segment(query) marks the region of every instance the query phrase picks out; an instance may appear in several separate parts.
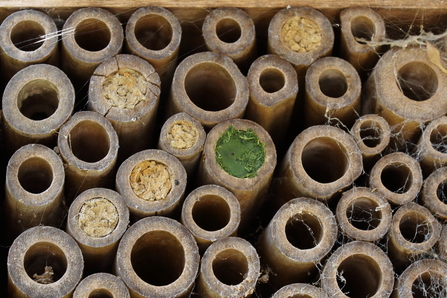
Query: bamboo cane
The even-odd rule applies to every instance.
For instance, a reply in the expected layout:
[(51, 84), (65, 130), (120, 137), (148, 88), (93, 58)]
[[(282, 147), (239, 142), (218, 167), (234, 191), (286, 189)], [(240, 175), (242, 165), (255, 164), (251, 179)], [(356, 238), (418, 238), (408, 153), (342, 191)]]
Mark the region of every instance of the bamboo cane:
[(83, 298), (87, 297), (89, 298), (100, 297), (111, 298), (115, 297), (124, 298), (130, 298), (129, 291), (121, 279), (111, 274), (107, 273), (98, 273), (87, 276), (78, 284), (73, 294), (73, 298)]
[(271, 298), (287, 298), (294, 297), (298, 298), (302, 297), (309, 298), (328, 298), (328, 295), (321, 289), (311, 285), (307, 284), (293, 283), (295, 284), (290, 284), (283, 287), (276, 292)]
[(447, 219), (447, 207), (445, 197), (446, 199), (447, 191), (446, 185), (445, 183), (447, 179), (447, 167), (442, 167), (435, 171), (427, 177), (423, 183), (422, 190), (420, 196), (422, 202), (424, 206), (430, 210), (433, 215), (442, 220)]

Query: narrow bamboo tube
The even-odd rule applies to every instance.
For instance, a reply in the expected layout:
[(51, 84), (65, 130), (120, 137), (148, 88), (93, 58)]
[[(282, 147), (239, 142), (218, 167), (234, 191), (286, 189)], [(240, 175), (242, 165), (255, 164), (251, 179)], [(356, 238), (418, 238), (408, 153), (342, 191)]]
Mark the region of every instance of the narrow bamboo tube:
[(422, 202), (424, 206), (430, 210), (436, 217), (442, 220), (447, 220), (447, 199), (446, 201), (447, 193), (447, 167), (442, 167), (435, 171), (424, 181), (420, 197)]
[(204, 146), (206, 134), (200, 122), (186, 113), (182, 112), (173, 115), (166, 120), (161, 129), (157, 147), (175, 156), (183, 165), (187, 173), (189, 180), (196, 176), (195, 175)]
[(181, 207), (187, 182), (187, 175), (185, 170), (180, 161), (170, 154), (162, 150), (149, 149), (137, 153), (131, 156), (120, 165), (116, 175), (116, 189), (122, 196), (126, 204), (130, 211), (131, 223), (145, 217), (156, 215), (175, 217), (180, 214)]
[(67, 233), (75, 239), (82, 251), (85, 263), (85, 270), (87, 273), (96, 272), (109, 272), (112, 268), (114, 257), (116, 253), (119, 241), (129, 225), (129, 211), (123, 199), (120, 194), (112, 190), (103, 188), (93, 188), (87, 190), (82, 193), (74, 200), (69, 209), (66, 228)]
[(64, 194), (64, 187), (65, 177), (64, 168), (61, 160), (57, 154), (46, 146), (35, 144), (30, 144), (22, 147), (14, 153), (10, 159), (6, 168), (5, 197), (5, 214), (8, 225), (8, 233), (14, 238), (27, 229), (39, 225), (49, 225), (58, 227), (61, 225), (66, 213), (63, 200)]
[(441, 231), (441, 234), (438, 242), (436, 246), (436, 250), (437, 256), (440, 259), (445, 262), (447, 262), (447, 226), (445, 225), (444, 225)]
[(215, 125), (226, 120), (242, 117), (249, 99), (249, 93), (247, 80), (242, 74), (234, 62), (228, 57), (221, 54), (210, 52), (203, 52), (188, 56), (177, 67), (173, 79), (167, 111), (167, 117), (179, 112), (185, 112), (200, 121), (206, 130), (210, 130)]
[(283, 287), (273, 294), (272, 298), (302, 298), (300, 297), (309, 298), (328, 298), (329, 296), (321, 289), (311, 285), (307, 284), (297, 283), (293, 283), (295, 284), (290, 284)]
[(31, 143), (40, 143), (53, 148), (56, 144), (58, 131), (61, 125), (66, 122), (71, 115), (73, 111), (75, 99), (75, 91), (68, 77), (58, 68), (50, 65), (42, 64), (29, 66), (18, 72), (8, 83), (4, 91), (2, 102), (4, 121), (4, 136), (6, 147), (11, 154), (23, 145)]
[(221, 7), (213, 10), (207, 15), (203, 23), (202, 30), (204, 41), (209, 51), (223, 54), (229, 57), (238, 65), (242, 72), (246, 73), (256, 56), (256, 34), (253, 20), (241, 9), (233, 7)]
[(58, 31), (55, 23), (51, 17), (39, 11), (33, 10), (21, 10), (13, 13), (4, 19), (0, 26), (0, 46), (1, 52), (0, 59), (0, 63), (3, 79), (7, 82), (16, 73), (20, 70), (32, 64), (45, 63), (54, 65), (58, 65)]
[(423, 180), (422, 172), (420, 166), (416, 160), (407, 154), (400, 152), (394, 152), (383, 157), (375, 164), (370, 173), (369, 183), (370, 187), (376, 191), (381, 196), (387, 199), (391, 204), (398, 205), (402, 205), (415, 199), (419, 192), (422, 186)]
[(238, 298), (247, 297), (251, 297), (255, 289), (260, 271), (260, 262), (259, 257), (254, 247), (247, 241), (241, 238), (235, 237), (227, 237), (219, 240), (215, 242), (207, 249), (202, 258), (200, 271), (195, 290), (203, 297), (215, 298), (232, 297)]
[(102, 8), (82, 8), (77, 10), (71, 14), (64, 24), (62, 31), (61, 64), (62, 68), (67, 74), (77, 88), (83, 87), (88, 82), (90, 77), (98, 65), (104, 61), (120, 53), (122, 47), (124, 36), (123, 30), (120, 21), (111, 13)]
[(109, 121), (97, 113), (89, 111), (81, 111), (73, 115), (70, 120), (61, 127), (58, 137), (58, 149), (65, 165), (66, 181), (66, 200), (69, 205), (74, 198), (85, 190), (95, 187), (109, 187), (113, 185), (113, 180), (119, 144), (117, 135)]
[(384, 298), (389, 297), (393, 289), (394, 283), (394, 273), (391, 261), (387, 255), (377, 246), (369, 242), (355, 241), (343, 245), (336, 250), (329, 258), (326, 263), (321, 276), (322, 289), (327, 293), (329, 297), (371, 297)]
[(377, 43), (383, 40), (386, 36), (386, 30), (383, 18), (374, 10), (367, 7), (352, 7), (344, 10), (340, 13), (341, 33), (339, 53), (341, 57), (349, 62), (358, 72), (362, 79), (366, 79), (367, 75), (374, 67), (383, 51), (383, 46), (372, 45), (368, 42)]
[(236, 197), (228, 190), (220, 186), (211, 184), (202, 186), (195, 189), (188, 195), (183, 204), (181, 215), (181, 222), (191, 233), (194, 237), (198, 245), (200, 252), (203, 253), (211, 244), (220, 239), (235, 235), (236, 237), (241, 218), (241, 214), (240, 205)]
[(411, 202), (400, 207), (393, 216), (391, 227), (389, 231), (388, 254), (394, 265), (396, 271), (400, 271), (413, 262), (424, 254), (430, 251), (438, 241), (440, 237), (442, 226), (431, 213), (429, 210), (415, 203)]
[[(243, 119), (233, 119), (221, 123), (215, 126), (208, 134), (205, 143), (197, 177), (198, 185), (209, 184), (216, 184), (224, 187), (231, 191), (239, 201), (241, 209), (241, 220), (243, 225), (249, 221), (253, 215), (257, 213), (265, 197), (271, 181), (276, 164), (276, 152), (274, 144), (267, 132), (257, 123)], [(250, 169), (250, 172), (242, 171), (242, 173), (235, 173), (241, 168), (246, 169)], [(248, 138), (253, 141), (244, 141), (244, 134), (249, 134)], [(217, 145), (223, 150), (219, 155), (216, 151)], [(221, 163), (220, 165), (217, 158), (221, 158)], [(254, 151), (260, 153), (255, 156)], [(225, 136), (229, 137), (227, 140)]]
[(27, 230), (16, 238), (9, 250), (7, 263), (8, 275), (8, 283), (9, 297), (15, 298), (24, 297), (33, 297), (37, 298), (54, 297), (69, 298), (82, 277), (83, 271), (83, 259), (81, 251), (75, 241), (67, 234), (63, 231), (54, 227), (38, 226)]
[(276, 55), (264, 55), (255, 60), (250, 67), (247, 77), (250, 93), (250, 97), (244, 117), (261, 125), (271, 136), (277, 147), (281, 146), (285, 138), (291, 119), (293, 109), (298, 91), (298, 83), (296, 73), (291, 65), (287, 61)]
[(422, 259), (411, 264), (399, 277), (396, 282), (396, 288), (392, 296), (394, 298), (408, 298), (431, 297), (444, 297), (447, 292), (447, 284), (445, 277), (447, 274), (447, 264), (439, 260), (427, 259)]
[(262, 262), (272, 270), (269, 279), (269, 284), (278, 289), (285, 285), (296, 282), (308, 282), (317, 270), (317, 264), (322, 261), (331, 250), (337, 238), (337, 224), (334, 214), (322, 203), (316, 200), (308, 198), (296, 198), (288, 202), (281, 207), (270, 222), (260, 238), (259, 247)]
[(98, 273), (87, 276), (83, 279), (76, 288), (73, 294), (73, 298), (93, 298), (97, 297), (112, 298), (130, 298), (130, 294), (129, 291), (121, 279), (111, 274), (107, 273)]
[(107, 60), (100, 64), (95, 70), (90, 80), (89, 89), (89, 101), (87, 105), (88, 109), (97, 112), (110, 121), (118, 136), (120, 145), (119, 152), (119, 160), (124, 160), (135, 153), (148, 148), (153, 142), (154, 136), (153, 131), (154, 131), (160, 92), (160, 79), (154, 68), (146, 61), (136, 56), (121, 54)]
[(120, 242), (115, 261), (115, 272), (124, 282), (128, 288), (132, 297), (180, 297), (190, 297), (199, 268), (200, 257), (197, 245), (193, 237), (185, 227), (176, 221), (165, 217), (153, 216), (142, 219), (130, 227)]

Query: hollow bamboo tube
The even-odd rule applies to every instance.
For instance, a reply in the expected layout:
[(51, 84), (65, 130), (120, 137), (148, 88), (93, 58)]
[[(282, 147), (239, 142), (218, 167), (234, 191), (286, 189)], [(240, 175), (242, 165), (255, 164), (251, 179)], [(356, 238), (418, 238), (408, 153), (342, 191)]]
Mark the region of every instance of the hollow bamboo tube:
[(64, 24), (62, 31), (61, 62), (61, 66), (65, 73), (69, 76), (73, 83), (78, 88), (83, 87), (89, 80), (97, 66), (104, 61), (120, 53), (122, 47), (124, 36), (123, 30), (120, 21), (111, 13), (103, 9), (90, 7), (78, 9), (70, 15)]
[(321, 201), (328, 201), (340, 196), (342, 191), (348, 187), (359, 177), (362, 172), (362, 158), (361, 153), (352, 136), (340, 129), (335, 127), (326, 125), (322, 126), (317, 125), (306, 129), (297, 136), (289, 148), (281, 164), (278, 168), (278, 175), (274, 187), (277, 199), (277, 204), (281, 205), (293, 198), (304, 196), (315, 198)]
[(189, 180), (196, 176), (195, 175), (204, 146), (206, 134), (200, 122), (186, 113), (182, 112), (173, 115), (166, 120), (161, 129), (157, 147), (175, 156), (183, 165), (187, 173)]
[(206, 130), (210, 130), (215, 125), (226, 120), (242, 117), (249, 99), (249, 93), (247, 80), (242, 74), (234, 62), (228, 57), (221, 54), (210, 52), (203, 52), (187, 56), (178, 66), (174, 74), (167, 111), (167, 117), (179, 112), (185, 112), (200, 121)]
[(339, 124), (350, 128), (357, 118), (360, 107), (361, 83), (360, 78), (354, 67), (344, 60), (336, 57), (324, 57), (313, 63), (308, 69), (305, 78), (305, 91), (304, 110), (305, 126), (328, 124), (334, 125)]
[(420, 197), (423, 205), (431, 211), (433, 215), (442, 220), (447, 220), (447, 207), (446, 203), (447, 189), (447, 167), (442, 167), (435, 171), (427, 177), (423, 183), (423, 185)]
[(276, 55), (264, 55), (255, 60), (250, 67), (247, 77), (250, 93), (250, 97), (244, 117), (261, 125), (271, 136), (277, 147), (281, 146), (286, 136), (286, 133), (290, 123), (293, 109), (298, 91), (298, 83), (296, 73), (291, 65), (287, 61)]
[(436, 246), (436, 250), (437, 256), (435, 256), (445, 262), (447, 262), (447, 227), (445, 224), (442, 228), (439, 240)]
[(129, 211), (123, 199), (120, 194), (112, 190), (103, 188), (93, 188), (87, 190), (82, 193), (74, 200), (69, 209), (66, 228), (67, 233), (75, 239), (82, 251), (85, 263), (85, 270), (87, 273), (96, 272), (107, 272), (111, 271), (119, 241), (129, 225)]
[(295, 284), (290, 284), (283, 287), (273, 294), (272, 298), (302, 298), (300, 297), (309, 298), (328, 298), (329, 296), (321, 289), (314, 286), (308, 284), (298, 283), (293, 283)]
[(314, 199), (306, 198), (296, 198), (288, 202), (281, 207), (270, 222), (260, 238), (259, 249), (262, 262), (272, 270), (269, 279), (269, 284), (278, 289), (285, 285), (296, 282), (308, 282), (317, 270), (317, 266), (331, 250), (337, 238), (337, 224), (334, 214), (322, 203)]
[(82, 277), (83, 271), (83, 259), (81, 251), (75, 241), (67, 234), (63, 231), (54, 227), (42, 226), (38, 226), (27, 230), (18, 236), (14, 241), (9, 250), (7, 263), (8, 275), (8, 283), (9, 297), (15, 298), (24, 297), (33, 297), (37, 298), (54, 297), (61, 297), (65, 298), (72, 297), (72, 293)]
[(379, 195), (371, 189), (363, 187), (353, 188), (343, 194), (339, 201), (335, 212), (338, 224), (341, 232), (348, 237), (355, 240), (374, 242), (381, 240), (386, 234), (391, 226), (392, 216), (392, 210), (390, 205), (386, 199)]
[(429, 259), (423, 259), (412, 263), (397, 279), (396, 284), (396, 288), (392, 296), (394, 298), (442, 297), (447, 293), (447, 284), (445, 277), (447, 274), (447, 264), (439, 260)]
[(21, 10), (11, 14), (3, 20), (0, 26), (0, 47), (1, 51), (0, 60), (0, 64), (3, 78), (6, 82), (10, 80), (12, 76), (20, 70), (32, 64), (43, 63), (57, 65), (59, 57), (58, 54), (58, 31), (54, 21), (47, 14), (34, 10)]
[(175, 217), (180, 214), (181, 207), (187, 182), (187, 175), (184, 168), (178, 159), (165, 151), (153, 149), (149, 149), (137, 153), (131, 156), (120, 165), (116, 175), (116, 189), (121, 195), (130, 211), (131, 222), (134, 222), (144, 217), (156, 215)]
[(394, 265), (396, 272), (403, 269), (416, 259), (421, 258), (421, 256), (431, 250), (438, 241), (440, 237), (442, 226), (431, 213), (429, 210), (413, 202), (410, 202), (400, 207), (393, 216), (391, 227), (389, 231), (388, 254)]
[(398, 205), (402, 205), (415, 199), (419, 192), (422, 186), (423, 180), (422, 172), (420, 166), (416, 160), (407, 154), (400, 152), (395, 152), (382, 157), (374, 166), (371, 171), (369, 181), (370, 188), (377, 192), (381, 196), (387, 199), (391, 204)]
[(119, 160), (124, 160), (135, 153), (148, 148), (153, 141), (154, 136), (152, 131), (154, 131), (160, 92), (160, 79), (154, 68), (146, 61), (136, 56), (121, 54), (102, 62), (95, 70), (90, 80), (88, 109), (97, 112), (110, 121), (118, 136), (120, 145), (119, 152)]
[(83, 279), (78, 285), (75, 290), (73, 294), (73, 298), (86, 298), (84, 297), (92, 298), (96, 297), (113, 298), (130, 298), (130, 294), (129, 291), (121, 279), (111, 274), (107, 273), (97, 273), (88, 276)]
[(95, 187), (109, 187), (113, 185), (113, 177), (115, 173), (115, 168), (119, 144), (117, 135), (109, 121), (96, 112), (86, 111), (82, 111), (74, 114), (69, 121), (64, 124), (61, 128), (58, 137), (58, 149), (65, 165), (66, 181), (66, 189), (65, 193), (68, 206), (74, 198), (85, 190)]
[(255, 289), (260, 271), (260, 262), (259, 257), (254, 247), (247, 241), (241, 238), (235, 237), (227, 237), (219, 240), (215, 242), (207, 249), (202, 258), (200, 272), (197, 281), (197, 285), (195, 289), (202, 297), (218, 298), (225, 297), (251, 297)]
[[(198, 185), (209, 184), (216, 184), (224, 187), (231, 191), (239, 201), (241, 209), (241, 219), (242, 225), (245, 225), (259, 210), (270, 184), (276, 164), (276, 152), (274, 144), (268, 133), (262, 127), (256, 123), (245, 119), (233, 119), (221, 123), (215, 126), (207, 135), (197, 177)], [(222, 146), (222, 152), (217, 154), (217, 146)], [(251, 141), (244, 141), (246, 133)], [(250, 169), (250, 171), (241, 170), (241, 168), (246, 169)], [(260, 153), (264, 150), (264, 154)]]
[(183, 204), (181, 215), (181, 222), (191, 233), (194, 237), (198, 245), (200, 252), (203, 253), (211, 244), (220, 239), (232, 236), (236, 236), (241, 217), (240, 205), (236, 197), (228, 190), (220, 186), (211, 184), (202, 186), (195, 189), (188, 195)]
[(226, 55), (234, 61), (245, 74), (256, 56), (256, 34), (253, 20), (241, 9), (233, 7), (221, 7), (215, 9), (208, 14), (205, 19), (202, 28), (203, 37), (208, 50), (214, 52)]
[(383, 51), (383, 46), (373, 44), (378, 43), (386, 37), (386, 30), (383, 18), (374, 10), (367, 7), (352, 7), (344, 10), (340, 13), (341, 33), (339, 55), (344, 59), (350, 63), (358, 72), (362, 79), (366, 79), (367, 75), (374, 67)]
[(37, 144), (30, 144), (22, 147), (14, 153), (10, 159), (6, 168), (5, 197), (5, 215), (7, 219), (8, 227), (7, 232), (14, 238), (27, 229), (39, 225), (49, 225), (58, 227), (61, 225), (66, 213), (63, 201), (65, 176), (64, 169), (62, 162), (58, 155), (53, 151), (45, 146)]
[(126, 35), (125, 43), (126, 51), (130, 53), (146, 60), (152, 65), (160, 76), (162, 84), (163, 94), (169, 92), (173, 75), (177, 64), (177, 60), (182, 34), (182, 28), (178, 20), (171, 12), (166, 9), (161, 7), (152, 6), (150, 7), (144, 7), (137, 10), (131, 15), (127, 23), (125, 31)]
[(421, 135), (421, 128), (426, 123), (447, 114), (447, 75), (442, 72), (440, 68), (431, 62), (425, 49), (417, 47), (408, 47), (404, 49), (395, 47), (381, 57), (366, 83), (362, 106), (362, 114), (377, 114), (386, 119), (392, 129), (393, 139), (393, 146), (400, 148), (410, 147), (417, 142)]
[(61, 125), (66, 122), (71, 115), (73, 111), (75, 99), (75, 91), (68, 77), (58, 68), (50, 65), (42, 64), (29, 66), (18, 72), (8, 83), (4, 91), (2, 102), (4, 121), (4, 138), (7, 149), (11, 154), (23, 145), (31, 143), (40, 143), (53, 148), (56, 144), (58, 131)]
[(369, 242), (355, 241), (343, 245), (336, 250), (328, 259), (323, 269), (321, 277), (321, 288), (327, 293), (329, 297), (373, 297), (382, 298), (389, 297), (393, 289), (394, 281), (394, 273), (391, 261), (387, 255), (377, 246)]
[(131, 226), (124, 235), (119, 245), (115, 261), (115, 272), (124, 282), (128, 288), (132, 297), (190, 297), (199, 268), (200, 257), (195, 239), (184, 226), (172, 219), (164, 217), (154, 216), (142, 219)]

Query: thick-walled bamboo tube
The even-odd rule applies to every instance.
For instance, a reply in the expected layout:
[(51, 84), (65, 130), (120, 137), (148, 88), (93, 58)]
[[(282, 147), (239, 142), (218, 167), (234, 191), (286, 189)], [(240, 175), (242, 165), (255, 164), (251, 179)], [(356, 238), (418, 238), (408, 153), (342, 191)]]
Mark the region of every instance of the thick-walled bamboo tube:
[(361, 83), (360, 78), (354, 67), (345, 60), (335, 57), (324, 57), (313, 63), (309, 68), (306, 74), (305, 81), (305, 89), (304, 114), (306, 127), (314, 125), (329, 124), (333, 125), (340, 124), (350, 128), (357, 118), (360, 108)]
[(291, 121), (292, 113), (298, 91), (298, 83), (296, 73), (291, 65), (287, 61), (276, 55), (265, 55), (256, 59), (250, 67), (247, 77), (250, 93), (250, 97), (244, 117), (260, 124), (271, 136), (277, 147), (281, 146), (286, 136), (287, 130)]
[(58, 137), (58, 149), (65, 165), (66, 181), (66, 190), (65, 192), (68, 205), (79, 194), (85, 190), (95, 187), (109, 187), (113, 185), (113, 176), (115, 172), (115, 168), (119, 144), (117, 135), (109, 121), (99, 114), (94, 112), (86, 111), (81, 111), (73, 115), (70, 120), (61, 127)]
[(1, 51), (0, 60), (0, 64), (2, 71), (2, 77), (7, 82), (16, 73), (20, 70), (32, 64), (45, 63), (54, 65), (58, 65), (58, 33), (56, 25), (51, 17), (39, 11), (33, 10), (20, 10), (9, 15), (0, 25), (0, 47)]
[(394, 265), (396, 271), (402, 270), (412, 262), (421, 257), (426, 253), (431, 250), (438, 241), (440, 237), (442, 226), (431, 213), (429, 210), (415, 203), (411, 202), (400, 207), (394, 215), (389, 233), (388, 250), (388, 254)]
[(83, 259), (81, 251), (76, 243), (70, 236), (60, 229), (44, 226), (39, 226), (27, 230), (16, 238), (9, 250), (7, 263), (8, 275), (8, 283), (9, 297), (17, 298), (22, 297), (33, 297), (37, 298), (54, 297), (61, 297), (65, 298), (72, 297), (72, 293), (82, 277), (83, 271)]
[(321, 289), (311, 285), (307, 284), (294, 283), (294, 284), (287, 285), (283, 287), (274, 294), (271, 298), (303, 298), (301, 297), (308, 298), (328, 298), (328, 295)]
[(433, 172), (425, 181), (424, 181), (420, 197), (422, 201), (424, 206), (430, 210), (435, 216), (443, 220), (447, 220), (447, 167), (443, 167)]
[(370, 173), (369, 183), (370, 187), (376, 191), (381, 196), (387, 199), (391, 204), (398, 205), (402, 205), (415, 199), (419, 192), (422, 186), (423, 180), (422, 172), (420, 166), (414, 158), (402, 152), (394, 152), (383, 157), (375, 164)]
[(396, 284), (396, 289), (393, 294), (392, 298), (412, 298), (435, 297), (445, 297), (447, 293), (447, 284), (445, 277), (447, 274), (447, 264), (439, 260), (428, 259), (424, 259), (415, 262), (408, 267), (398, 278)]
[(174, 217), (180, 214), (181, 207), (187, 182), (187, 175), (184, 168), (178, 159), (165, 151), (153, 149), (150, 149), (136, 153), (123, 162), (119, 168), (116, 175), (116, 188), (123, 198), (130, 211), (131, 221), (134, 222), (144, 217), (155, 215)]
[(441, 231), (441, 234), (438, 242), (436, 246), (436, 249), (437, 255), (442, 261), (447, 262), (447, 226), (445, 225), (444, 225)]
[(129, 291), (121, 279), (111, 274), (107, 273), (97, 273), (88, 276), (82, 280), (76, 288), (73, 294), (73, 298), (102, 298), (130, 298), (130, 294)]
[(383, 50), (383, 46), (376, 46), (368, 43), (377, 43), (383, 40), (386, 36), (386, 30), (383, 18), (373, 10), (367, 7), (352, 7), (344, 10), (340, 13), (341, 33), (339, 53), (341, 57), (349, 62), (358, 72), (364, 80), (368, 73), (373, 69), (379, 58), (380, 54)]
[(203, 37), (206, 45), (209, 51), (215, 52), (226, 55), (232, 59), (245, 74), (255, 58), (256, 52), (256, 36), (255, 27), (252, 19), (241, 9), (233, 7), (221, 7), (215, 9), (208, 14), (205, 19), (202, 28)]
[(181, 216), (181, 222), (191, 233), (194, 237), (199, 247), (201, 254), (214, 242), (220, 239), (231, 236), (236, 236), (238, 228), (240, 223), (241, 217), (240, 205), (236, 197), (228, 190), (220, 186), (211, 184), (202, 186), (195, 189), (188, 195), (183, 204)]
[(321, 277), (322, 289), (327, 293), (329, 297), (371, 297), (384, 298), (389, 297), (393, 289), (394, 281), (394, 271), (390, 260), (386, 254), (377, 246), (369, 242), (355, 241), (343, 245), (334, 252), (327, 261), (323, 270)]
[(64, 169), (62, 162), (58, 155), (46, 146), (35, 144), (30, 144), (22, 147), (12, 155), (6, 168), (5, 197), (5, 214), (8, 227), (7, 232), (14, 238), (27, 229), (39, 225), (49, 225), (58, 227), (61, 225), (66, 213), (63, 201), (65, 176)]
[(368, 188), (361, 187), (359, 188), (354, 188), (344, 193), (339, 201), (335, 212), (338, 224), (340, 229), (343, 234), (355, 240), (375, 242), (381, 240), (386, 234), (391, 226), (392, 216), (392, 212), (391, 207), (387, 200), (375, 192)]
[(153, 131), (154, 131), (160, 92), (160, 80), (159, 76), (148, 62), (136, 56), (135, 55), (117, 55), (101, 63), (95, 70), (90, 80), (88, 109), (99, 113), (109, 120), (118, 135), (120, 145), (119, 152), (119, 158), (121, 161), (135, 153), (148, 148), (153, 141), (154, 136)]
[(82, 193), (74, 200), (69, 209), (66, 230), (77, 242), (83, 253), (86, 272), (107, 272), (111, 271), (119, 241), (129, 225), (129, 211), (123, 199), (120, 194), (112, 190), (103, 188), (93, 188), (87, 190)]
[(77, 88), (84, 86), (88, 82), (96, 67), (104, 61), (120, 53), (122, 47), (124, 35), (120, 21), (112, 13), (100, 8), (81, 8), (72, 13), (64, 24), (62, 31), (61, 64), (62, 68), (67, 74)]
[(322, 203), (314, 199), (306, 198), (298, 198), (290, 201), (285, 204), (280, 208), (264, 231), (260, 239), (259, 248), (262, 262), (271, 269), (269, 284), (277, 289), (287, 284), (298, 282), (308, 282), (317, 270), (317, 266), (331, 250), (337, 238), (337, 225), (335, 217), (331, 211)]
[(16, 74), (8, 83), (4, 91), (2, 102), (4, 121), (4, 137), (6, 146), (11, 154), (23, 145), (31, 143), (40, 143), (52, 147), (56, 146), (56, 141), (59, 128), (71, 115), (73, 111), (75, 99), (75, 91), (68, 77), (59, 68), (49, 65), (41, 64), (27, 67)]
[(229, 237), (214, 242), (206, 251), (202, 258), (200, 272), (195, 290), (203, 297), (215, 298), (232, 297), (238, 298), (247, 297), (251, 297), (255, 289), (260, 271), (260, 262), (259, 257), (254, 247), (247, 241), (241, 238), (233, 237)]
[(223, 186), (232, 192), (239, 201), (241, 209), (242, 222), (243, 226), (251, 217), (257, 213), (265, 197), (271, 181), (276, 164), (276, 152), (274, 144), (267, 132), (259, 125), (254, 122), (243, 119), (234, 119), (217, 124), (208, 134), (205, 143), (198, 174), (198, 181), (199, 185), (208, 184), (215, 184)]
[(158, 144), (158, 148), (163, 150), (171, 154), (180, 160), (186, 171), (189, 179), (196, 176), (195, 175), (204, 146), (206, 134), (200, 122), (186, 113), (182, 112), (181, 113), (175, 114), (166, 120), (161, 129)]
[(130, 227), (121, 240), (118, 249), (115, 262), (115, 271), (128, 287), (132, 297), (190, 297), (199, 268), (200, 258), (197, 245), (194, 238), (184, 226), (172, 219), (164, 217), (154, 216), (142, 219)]
[(207, 131), (217, 124), (226, 120), (242, 117), (249, 99), (249, 93), (247, 80), (242, 74), (234, 62), (228, 57), (221, 54), (210, 52), (203, 52), (188, 56), (177, 66), (174, 76), (171, 89), (167, 112), (167, 117), (179, 112), (185, 112), (199, 120)]
[(279, 206), (291, 199), (302, 196), (307, 196), (323, 201), (327, 201), (342, 194), (341, 191), (348, 187), (359, 177), (362, 172), (362, 158), (361, 153), (353, 137), (340, 129), (332, 126), (313, 126), (300, 133), (295, 139), (289, 148), (278, 170), (278, 179), (275, 179), (276, 201)]

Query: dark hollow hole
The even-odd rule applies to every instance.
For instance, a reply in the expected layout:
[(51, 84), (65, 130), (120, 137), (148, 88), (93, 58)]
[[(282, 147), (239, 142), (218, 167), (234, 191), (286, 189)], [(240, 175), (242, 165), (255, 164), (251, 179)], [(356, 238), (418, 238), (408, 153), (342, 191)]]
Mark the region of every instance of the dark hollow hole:
[(372, 20), (364, 16), (357, 16), (351, 20), (351, 32), (354, 37), (358, 43), (364, 44), (366, 40), (367, 41), (371, 41), (374, 36), (375, 30), (375, 26)]
[(424, 101), (432, 97), (436, 93), (438, 86), (438, 79), (433, 69), (428, 65), (424, 63), (418, 62), (410, 62), (399, 69), (397, 76), (397, 83), (400, 88), (405, 96), (411, 100), (420, 101)]
[(55, 245), (51, 243), (45, 242), (38, 242), (30, 247), (26, 253), (24, 259), (24, 266), (25, 270), (30, 278), (34, 280), (34, 275), (42, 275), (45, 271), (45, 267), (50, 266), (54, 274), (53, 274), (52, 278), (54, 282), (58, 281), (65, 273), (67, 269), (67, 260), (65, 255), (61, 249)]
[(89, 298), (114, 298), (114, 296), (111, 292), (106, 289), (97, 289), (93, 291), (92, 291), (88, 297)]
[(286, 236), (289, 242), (294, 246), (299, 249), (309, 249), (313, 248), (318, 245), (323, 235), (323, 229), (321, 224), (318, 218), (311, 214), (307, 213), (303, 213), (301, 214), (297, 214), (290, 218), (287, 223), (285, 228), (286, 230)]
[(108, 154), (110, 147), (110, 141), (106, 130), (99, 124), (92, 121), (86, 120), (81, 122), (80, 122), (71, 130), (68, 141), (73, 153), (77, 158), (86, 162), (96, 162), (101, 160)]
[(368, 198), (362, 197), (363, 198), (358, 198), (352, 202), (352, 204), (348, 207), (346, 211), (346, 215), (351, 225), (358, 229), (363, 230), (371, 230), (377, 228), (380, 224), (382, 217), (382, 213), (379, 209), (377, 211), (378, 203)]
[(285, 83), (285, 79), (283, 73), (276, 69), (270, 68), (272, 69), (267, 69), (262, 72), (260, 76), (259, 81), (260, 85), (265, 92), (270, 93), (274, 93), (280, 90), (284, 87)]
[(11, 31), (10, 36), (11, 40), (15, 47), (23, 51), (34, 51), (38, 49), (43, 45), (44, 41), (44, 37), (46, 34), (44, 29), (39, 23), (29, 20), (24, 20), (15, 25)]
[(146, 15), (138, 20), (135, 26), (135, 36), (139, 43), (148, 49), (156, 51), (161, 50), (168, 46), (172, 39), (173, 33), (172, 27), (168, 21), (164, 17), (157, 15)]
[(415, 280), (412, 285), (412, 298), (445, 298), (447, 293), (446, 283), (445, 285), (444, 277), (438, 275), (438, 274), (430, 272), (424, 272), (417, 278)]
[(436, 150), (442, 153), (447, 153), (447, 125), (438, 125), (436, 128), (431, 131), (430, 138), (431, 146)]
[(215, 231), (219, 230), (223, 228), (228, 224), (230, 220), (231, 212), (229, 207), (226, 201), (222, 198), (218, 196), (212, 195), (207, 195), (202, 197), (197, 201), (195, 203), (192, 209), (192, 215), (194, 220), (199, 227), (207, 231)]
[(367, 147), (372, 148), (373, 148), (379, 145), (382, 141), (382, 136), (383, 132), (381, 128), (373, 122), (371, 121), (366, 121), (361, 124), (360, 131), (360, 136), (363, 142)]
[(399, 224), (399, 228), (402, 235), (406, 240), (415, 243), (421, 243), (426, 241), (430, 238), (432, 234), (432, 230), (431, 226), (427, 221), (427, 219), (423, 215), (419, 213), (414, 211), (410, 211), (405, 214), (402, 218)]
[(57, 89), (51, 82), (44, 80), (34, 80), (26, 84), (20, 91), (18, 95), (18, 107), (21, 113), (28, 118), (37, 121), (46, 119), (55, 113), (59, 104), (59, 97)]
[(229, 18), (225, 18), (220, 20), (219, 20), (216, 25), (216, 34), (221, 41), (228, 43), (233, 43), (237, 41), (241, 36), (241, 28), (238, 22), (233, 19)]
[(447, 204), (447, 180), (443, 180), (438, 186), (437, 189), (437, 196), (440, 201), (445, 204)]
[(48, 189), (51, 185), (53, 180), (53, 172), (50, 164), (45, 160), (41, 158), (37, 157), (31, 157), (23, 162), (20, 167), (18, 171), (18, 178), (19, 182), (23, 189), (31, 193), (38, 194), (43, 192)]
[(248, 273), (248, 261), (243, 253), (235, 249), (227, 249), (217, 254), (215, 258), (212, 263), (212, 267), (214, 274), (218, 280), (227, 285), (236, 285), (241, 283), (246, 277)]
[(78, 24), (75, 30), (75, 40), (78, 45), (85, 50), (94, 52), (102, 50), (107, 47), (110, 42), (111, 38), (111, 33), (108, 27), (105, 23), (98, 19), (86, 19)]
[(389, 190), (396, 193), (406, 193), (411, 188), (412, 184), (412, 173), (410, 169), (404, 164), (389, 164), (382, 170), (381, 177), (382, 184)]
[(344, 74), (340, 71), (336, 69), (327, 69), (322, 72), (319, 78), (319, 84), (321, 92), (326, 96), (333, 98), (338, 98), (344, 95), (348, 88), (347, 80)]

